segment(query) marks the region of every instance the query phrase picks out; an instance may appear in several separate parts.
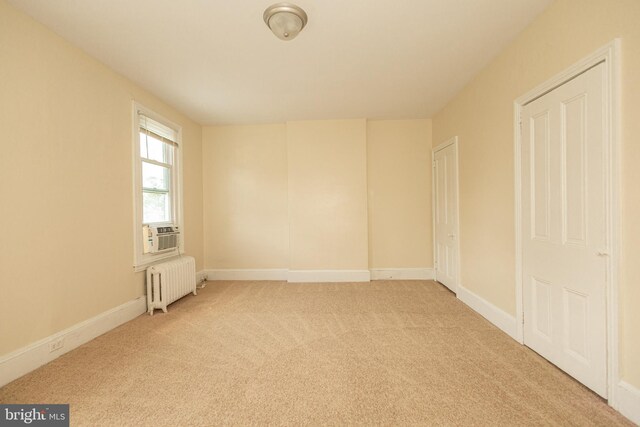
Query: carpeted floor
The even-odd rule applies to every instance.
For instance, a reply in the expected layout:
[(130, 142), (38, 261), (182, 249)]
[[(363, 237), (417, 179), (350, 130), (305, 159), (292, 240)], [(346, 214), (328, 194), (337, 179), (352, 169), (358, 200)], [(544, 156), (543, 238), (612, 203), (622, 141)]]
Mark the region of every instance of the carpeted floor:
[(396, 425), (632, 425), (608, 406), (605, 402), (527, 348), (521, 346), (487, 322), (440, 285), (425, 281), (325, 284), (293, 284), (277, 282), (212, 282), (196, 296), (188, 296), (170, 306), (168, 314), (144, 315), (96, 339), (0, 389), (0, 403), (70, 403), (72, 426), (192, 426), (264, 424), (309, 425), (325, 424)]

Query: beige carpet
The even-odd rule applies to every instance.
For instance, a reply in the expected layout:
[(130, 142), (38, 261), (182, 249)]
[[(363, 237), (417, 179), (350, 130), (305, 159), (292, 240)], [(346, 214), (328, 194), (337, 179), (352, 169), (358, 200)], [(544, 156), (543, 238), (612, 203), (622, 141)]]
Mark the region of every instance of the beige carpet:
[(421, 281), (379, 282), (357, 284), (292, 284), (277, 282), (212, 282), (196, 296), (189, 296), (170, 306), (168, 314), (144, 315), (100, 337), (1, 389), (1, 403), (70, 403), (72, 425), (93, 426), (165, 425), (170, 426), (272, 424), (301, 425), (333, 424), (388, 425), (632, 425), (605, 404), (605, 402), (527, 348), (521, 346), (484, 320), (437, 283)]

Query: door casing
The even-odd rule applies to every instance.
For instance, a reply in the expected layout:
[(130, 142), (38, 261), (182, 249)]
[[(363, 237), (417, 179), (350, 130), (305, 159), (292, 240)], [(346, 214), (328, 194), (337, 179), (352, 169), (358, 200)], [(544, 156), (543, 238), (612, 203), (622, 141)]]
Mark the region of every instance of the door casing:
[(522, 264), (522, 216), (521, 135), (521, 112), (524, 105), (538, 98), (600, 63), (605, 63), (603, 96), (605, 136), (604, 140), (606, 205), (606, 226), (609, 245), (609, 255), (607, 265), (606, 301), (607, 313), (607, 386), (608, 402), (610, 406), (617, 407), (615, 390), (619, 380), (619, 346), (618, 319), (619, 309), (618, 302), (620, 243), (620, 160), (619, 51), (620, 39), (616, 39), (515, 100), (514, 105), (515, 230), (516, 258), (515, 272), (516, 298), (517, 340), (524, 345), (524, 328)]

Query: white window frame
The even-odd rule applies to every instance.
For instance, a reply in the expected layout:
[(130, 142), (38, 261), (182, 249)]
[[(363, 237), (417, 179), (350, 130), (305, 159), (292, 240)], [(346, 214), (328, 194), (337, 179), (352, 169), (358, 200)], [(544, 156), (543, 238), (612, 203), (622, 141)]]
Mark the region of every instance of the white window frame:
[[(132, 139), (133, 159), (133, 170), (134, 242), (134, 271), (144, 271), (148, 266), (160, 261), (177, 256), (184, 253), (183, 194), (182, 127), (158, 114), (138, 102), (133, 101)], [(143, 218), (142, 164), (142, 159), (140, 153), (140, 115), (143, 115), (164, 125), (176, 131), (177, 135), (176, 148), (174, 149), (170, 188), (173, 223), (179, 226), (180, 231), (177, 249), (160, 253), (144, 253)], [(169, 223), (153, 223), (153, 225), (166, 225)]]

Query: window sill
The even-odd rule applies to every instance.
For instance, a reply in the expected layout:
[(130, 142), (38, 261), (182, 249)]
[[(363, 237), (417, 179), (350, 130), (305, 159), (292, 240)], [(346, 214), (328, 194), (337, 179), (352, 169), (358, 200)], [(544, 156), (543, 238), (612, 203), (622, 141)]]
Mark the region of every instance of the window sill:
[(148, 267), (170, 259), (175, 258), (183, 254), (185, 252), (177, 249), (172, 251), (164, 253), (154, 255), (148, 254), (142, 255), (133, 267), (135, 272), (145, 271)]

